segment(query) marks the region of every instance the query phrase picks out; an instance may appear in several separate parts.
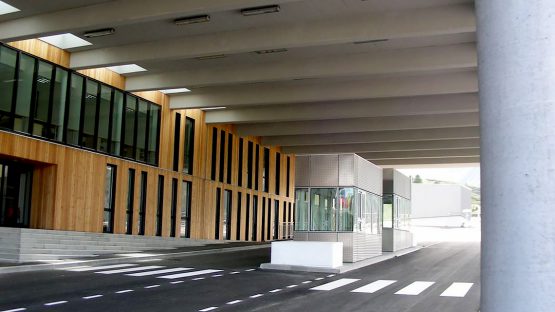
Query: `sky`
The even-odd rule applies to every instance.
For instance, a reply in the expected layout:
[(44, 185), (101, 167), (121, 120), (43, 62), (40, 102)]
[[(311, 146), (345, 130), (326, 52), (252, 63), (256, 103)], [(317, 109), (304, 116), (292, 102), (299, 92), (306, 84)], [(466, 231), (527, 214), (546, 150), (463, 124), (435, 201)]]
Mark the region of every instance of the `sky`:
[(480, 187), (480, 167), (465, 167), (463, 168), (421, 168), (399, 169), (403, 174), (414, 177), (418, 174), (421, 178), (426, 179), (430, 179), (439, 180), (457, 183), (463, 185), (468, 185), (478, 187)]

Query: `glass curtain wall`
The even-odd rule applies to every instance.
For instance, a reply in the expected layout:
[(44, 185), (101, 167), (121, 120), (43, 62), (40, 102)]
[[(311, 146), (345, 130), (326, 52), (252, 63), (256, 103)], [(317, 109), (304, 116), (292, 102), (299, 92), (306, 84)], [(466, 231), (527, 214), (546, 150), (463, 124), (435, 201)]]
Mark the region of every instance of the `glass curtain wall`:
[(161, 108), (157, 105), (72, 71), (0, 44), (0, 128), (19, 132), (49, 140), (94, 150), (99, 152), (116, 156), (121, 156), (156, 166), (158, 162)]
[(410, 200), (400, 196), (396, 194), (384, 194), (384, 206), (383, 204), (384, 215), (383, 228), (393, 228), (403, 230), (408, 230), (410, 227), (410, 221), (411, 209)]

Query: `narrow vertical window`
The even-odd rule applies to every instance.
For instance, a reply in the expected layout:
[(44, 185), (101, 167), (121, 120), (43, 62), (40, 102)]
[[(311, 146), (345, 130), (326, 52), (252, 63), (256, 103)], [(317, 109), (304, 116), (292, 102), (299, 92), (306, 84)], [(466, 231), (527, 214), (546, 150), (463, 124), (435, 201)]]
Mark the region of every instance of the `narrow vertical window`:
[(248, 188), (252, 189), (252, 184), (253, 180), (252, 177), (253, 171), (252, 173), (253, 165), (253, 142), (249, 141), (248, 144), (248, 151), (247, 156), (248, 154), (247, 163), (247, 188)]
[(268, 148), (264, 148), (264, 160), (263, 158), (264, 165), (262, 181), (263, 185), (263, 191), (265, 192), (269, 192), (269, 182), (270, 156), (269, 158), (270, 152)]
[(163, 218), (164, 193), (164, 176), (159, 174), (158, 179), (158, 194), (156, 218), (156, 236), (162, 236)]
[(280, 153), (276, 153), (275, 180), (275, 194), (278, 195), (280, 194), (280, 188), (281, 164), (281, 155)]
[(134, 159), (135, 153), (136, 126), (137, 120), (137, 100), (134, 96), (127, 95), (126, 98), (124, 122), (125, 122), (124, 131), (123, 147), (122, 156), (129, 158)]
[(158, 165), (159, 153), (160, 122), (160, 110), (161, 110), (160, 106), (154, 104), (150, 104), (149, 113), (148, 127), (147, 144), (147, 162), (152, 165)]
[(278, 239), (279, 237), (279, 209), (280, 205), (279, 200), (274, 200), (274, 228), (273, 239)]
[(33, 92), (33, 81), (35, 69), (35, 59), (22, 53), (19, 53), (19, 59), (17, 77), (17, 91), (15, 112), (14, 121), (14, 131), (29, 132), (29, 127), (30, 123), (29, 121), (31, 110), (31, 104)]
[(147, 189), (147, 172), (141, 171), (140, 192), (139, 212), (138, 229), (138, 234), (141, 235), (145, 235), (146, 211)]
[(252, 225), (252, 239), (253, 241), (257, 241), (257, 228), (258, 224), (257, 220), (258, 216), (258, 196), (254, 195), (253, 195), (253, 203), (252, 208), (253, 206), (252, 220), (253, 218)]
[(178, 180), (175, 178), (172, 179), (171, 208), (171, 215), (170, 232), (170, 236), (172, 237), (176, 237), (176, 218), (177, 212)]
[(181, 221), (180, 236), (183, 238), (190, 238), (190, 227), (191, 205), (191, 199), (192, 183), (188, 181), (183, 181), (182, 184), (183, 189), (182, 191), (181, 214)]
[(262, 207), (261, 226), (261, 240), (264, 240), (266, 231), (266, 199), (264, 198), (262, 198)]
[(247, 241), (249, 240), (249, 236), (250, 218), (250, 194), (246, 194), (246, 207), (245, 211), (246, 215), (245, 220), (245, 240)]
[(219, 236), (220, 230), (220, 223), (221, 195), (221, 188), (216, 188), (216, 192), (215, 219), (215, 234), (214, 239), (218, 240), (221, 237)]
[(227, 163), (227, 183), (230, 184), (232, 183), (232, 171), (233, 151), (233, 136), (230, 132), (228, 135), (228, 149), (227, 158), (228, 156)]
[(12, 130), (13, 126), (12, 105), (13, 104), (14, 92), (16, 89), (16, 84), (17, 80), (16, 73), (18, 54), (16, 51), (0, 46), (0, 68), (2, 68), (0, 83), (0, 106), (0, 128)]
[(68, 79), (69, 75), (68, 71), (60, 68), (56, 68), (55, 78), (54, 82), (53, 91), (53, 96), (52, 109), (50, 131), (50, 138), (51, 138), (59, 142), (63, 142), (63, 129), (64, 119), (66, 111), (66, 101), (68, 89)]
[(143, 100), (139, 100), (138, 103), (137, 119), (136, 130), (136, 146), (135, 159), (142, 162), (147, 162), (147, 144), (149, 124), (149, 117), (148, 119), (149, 111), (149, 103)]
[(95, 145), (95, 149), (102, 152), (109, 152), (109, 144), (110, 130), (110, 125), (112, 109), (112, 93), (113, 89), (110, 87), (105, 85), (101, 85), (100, 88), (99, 109), (98, 126), (97, 124), (98, 130), (97, 140)]
[(289, 197), (290, 195), (290, 179), (291, 173), (290, 175), (291, 165), (290, 158), (288, 155), (287, 159), (287, 163), (286, 184), (286, 197)]
[(104, 203), (103, 226), (103, 233), (113, 233), (114, 217), (115, 196), (116, 180), (116, 166), (112, 165), (107, 165), (106, 169), (105, 182), (105, 198)]
[(175, 117), (174, 136), (173, 158), (173, 169), (174, 171), (178, 171), (180, 151), (179, 149), (180, 145), (181, 137), (180, 139), (181, 125), (181, 115), (180, 113), (176, 113)]
[(271, 240), (271, 221), (272, 217), (271, 204), (271, 200), (272, 199), (268, 198), (267, 203), (268, 214), (267, 225), (267, 239), (268, 241)]
[(221, 129), (220, 140), (220, 150), (219, 157), (220, 155), (219, 162), (219, 180), (220, 182), (224, 182), (224, 176), (225, 152), (225, 147), (226, 133), (222, 130)]
[(239, 240), (241, 239), (241, 219), (242, 193), (240, 192), (238, 192), (237, 203), (237, 207), (236, 226), (236, 239)]
[(112, 106), (112, 111), (111, 115), (112, 120), (111, 125), (110, 153), (117, 156), (121, 155), (122, 130), (123, 126), (124, 108), (124, 95), (122, 92), (115, 90), (114, 95)]
[(185, 155), (184, 160), (184, 166), (183, 171), (187, 174), (193, 174), (193, 169), (194, 149), (195, 127), (195, 120), (188, 117), (186, 117), (185, 132), (185, 146), (184, 150)]
[(50, 138), (49, 124), (50, 108), (51, 89), (53, 77), (52, 76), (54, 72), (54, 67), (50, 64), (40, 61), (38, 63), (38, 68), (35, 81), (35, 92), (33, 102), (32, 112), (33, 121), (32, 134), (38, 136)]
[(79, 145), (79, 138), (80, 120), (83, 97), (84, 83), (84, 78), (76, 74), (72, 73), (70, 81), (70, 93), (68, 107), (67, 106), (68, 111), (66, 115), (66, 125), (65, 142), (69, 144), (75, 145)]
[(128, 174), (128, 186), (126, 214), (126, 234), (132, 234), (133, 224), (133, 213), (135, 186), (135, 170), (133, 169), (129, 169)]
[(244, 142), (243, 138), (240, 138), (239, 141), (238, 168), (238, 186), (242, 186), (243, 184), (243, 149), (244, 151), (243, 146)]
[(255, 179), (254, 186), (255, 190), (258, 190), (259, 188), (259, 172), (260, 162), (259, 164), (260, 159), (259, 155), (260, 149), (260, 147), (257, 143), (255, 153)]
[(83, 121), (82, 126), (80, 145), (87, 148), (94, 149), (96, 148), (95, 136), (96, 134), (96, 125), (98, 118), (98, 105), (99, 85), (97, 82), (87, 79), (86, 82), (86, 92), (82, 110), (81, 112)]
[(224, 193), (224, 207), (223, 228), (223, 236), (225, 240), (230, 240), (231, 238), (231, 218), (232, 196), (232, 191), (230, 190), (225, 190)]
[(216, 179), (216, 171), (217, 151), (217, 137), (218, 139), (217, 132), (217, 128), (213, 128), (212, 131), (212, 146), (211, 165), (211, 180), (215, 181)]

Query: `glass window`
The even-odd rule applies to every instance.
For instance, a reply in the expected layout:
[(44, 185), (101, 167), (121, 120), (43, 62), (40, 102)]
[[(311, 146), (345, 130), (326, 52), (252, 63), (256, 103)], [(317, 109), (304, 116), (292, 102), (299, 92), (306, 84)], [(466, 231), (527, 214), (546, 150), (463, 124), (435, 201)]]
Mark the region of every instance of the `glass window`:
[(51, 124), (51, 129), (50, 127), (51, 134), (50, 138), (52, 138), (58, 141), (63, 141), (63, 127), (66, 105), (68, 79), (69, 75), (68, 71), (65, 70), (58, 67), (57, 69), (56, 67), (54, 90), (53, 96)]
[(145, 233), (146, 212), (147, 188), (147, 172), (142, 171), (141, 174), (140, 196), (139, 209), (138, 232), (139, 235), (144, 235)]
[(39, 60), (36, 79), (36, 83), (34, 109), (33, 118), (34, 116), (32, 134), (34, 135), (48, 138), (49, 136), (48, 122), (49, 116), (49, 106), (51, 91), (53, 69), (53, 65), (40, 61)]
[(393, 220), (394, 222), (393, 215), (393, 196), (390, 194), (384, 194), (383, 197), (383, 228), (393, 228)]
[(229, 132), (227, 141), (228, 143), (227, 163), (227, 183), (230, 184), (232, 183), (232, 171), (233, 151), (233, 135)]
[(255, 169), (254, 176), (255, 180), (254, 185), (254, 189), (257, 190), (259, 189), (259, 173), (260, 159), (259, 155), (260, 151), (260, 147), (257, 143), (255, 150), (255, 163), (254, 161)]
[(116, 166), (112, 165), (108, 165), (106, 169), (105, 182), (105, 198), (104, 207), (103, 230), (104, 233), (113, 233), (114, 217), (115, 194), (116, 182)]
[(158, 165), (158, 159), (159, 137), (160, 112), (160, 106), (154, 104), (150, 104), (149, 124), (148, 153), (148, 163), (154, 165)]
[(163, 218), (164, 195), (164, 176), (159, 174), (158, 179), (158, 195), (156, 215), (156, 236), (162, 236)]
[(135, 170), (133, 169), (129, 169), (128, 174), (128, 190), (127, 197), (126, 220), (126, 234), (132, 234), (133, 222), (133, 213), (135, 186)]
[(336, 207), (337, 189), (333, 188), (315, 188), (311, 190), (311, 218), (312, 224), (311, 229), (315, 231), (336, 231)]
[(218, 139), (217, 132), (217, 128), (212, 128), (212, 145), (211, 164), (211, 180), (216, 180), (216, 170), (217, 152), (217, 137)]
[(238, 166), (238, 185), (241, 186), (242, 186), (243, 178), (243, 155), (244, 147), (243, 149), (244, 142), (243, 138), (241, 138), (239, 139), (239, 143)]
[(8, 48), (0, 46), (0, 118), (0, 128), (12, 129), (13, 120), (11, 116), (11, 112), (13, 97), (13, 93), (16, 80), (16, 68), (17, 52)]
[(171, 215), (170, 232), (170, 236), (175, 238), (176, 234), (176, 224), (177, 204), (178, 180), (176, 178), (172, 178), (171, 209)]
[(87, 79), (86, 84), (86, 91), (84, 104), (84, 108), (83, 128), (81, 140), (81, 146), (93, 149), (97, 148), (96, 147), (95, 136), (95, 130), (97, 114), (97, 105), (99, 86), (97, 82)]
[(74, 145), (79, 145), (79, 131), (81, 116), (81, 112), (83, 96), (83, 90), (84, 78), (76, 74), (72, 74), (70, 84), (71, 84), (70, 91), (70, 96), (68, 108), (67, 124), (66, 137), (66, 143)]
[(112, 92), (112, 88), (105, 85), (101, 85), (100, 100), (99, 104), (98, 131), (98, 136), (96, 146), (96, 150), (104, 152), (108, 152), (109, 146), (109, 139), (111, 104)]
[(223, 227), (223, 236), (225, 240), (230, 240), (231, 238), (231, 217), (232, 195), (232, 191), (230, 190), (224, 190), (224, 214), (222, 223)]
[(258, 196), (254, 195), (253, 196), (252, 215), (251, 233), (252, 242), (253, 241), (257, 241), (257, 237), (258, 217)]
[(224, 173), (225, 153), (225, 149), (226, 133), (222, 130), (220, 134), (220, 150), (219, 157), (220, 155), (219, 162), (219, 180), (220, 182), (224, 182)]
[(216, 202), (215, 209), (215, 224), (214, 222), (215, 228), (215, 234), (214, 239), (218, 240), (220, 237), (219, 238), (220, 228), (220, 219), (221, 199), (221, 188), (217, 188), (216, 191), (216, 199), (215, 204)]
[(20, 57), (18, 77), (17, 97), (16, 101), (17, 101), (15, 110), (14, 123), (14, 131), (29, 132), (29, 120), (31, 104), (33, 81), (35, 66), (35, 59), (20, 52)]
[(246, 194), (246, 207), (245, 211), (246, 215), (245, 222), (245, 241), (248, 241), (249, 239), (250, 220), (250, 194)]
[(237, 212), (236, 221), (236, 239), (239, 240), (241, 239), (240, 232), (241, 234), (241, 213), (242, 197), (242, 193), (240, 192), (238, 192), (237, 201), (237, 209), (236, 214)]
[(248, 156), (247, 161), (247, 188), (252, 188), (252, 179), (253, 159), (253, 142), (249, 141), (248, 143), (248, 147), (247, 156)]
[(296, 189), (295, 196), (296, 209), (295, 218), (295, 230), (300, 231), (309, 231), (309, 189)]
[(354, 200), (354, 188), (340, 188), (339, 191), (338, 204), (339, 208), (338, 225), (338, 231), (353, 231), (353, 223), (356, 212)]
[(269, 180), (268, 182), (269, 177), (269, 173), (270, 163), (269, 165), (270, 157), (269, 159), (270, 152), (268, 148), (264, 148), (264, 167), (262, 180), (263, 186), (263, 191), (265, 192), (269, 192)]
[(280, 189), (281, 165), (281, 155), (280, 153), (276, 153), (276, 158), (275, 183), (276, 181), (275, 190), (275, 194), (278, 195), (280, 194)]
[(146, 148), (146, 144), (148, 129), (148, 109), (149, 103), (143, 100), (138, 100), (138, 106), (137, 129), (136, 154), (135, 159), (141, 161), (146, 162), (147, 160)]
[(135, 152), (134, 148), (135, 142), (135, 136), (137, 109), (137, 100), (134, 96), (127, 95), (126, 98), (125, 120), (124, 143), (123, 147), (122, 156), (134, 159), (135, 157)]
[(122, 128), (123, 116), (124, 95), (122, 92), (115, 90), (114, 93), (114, 100), (112, 106), (112, 113), (111, 140), (110, 153), (114, 155), (119, 156), (121, 153)]
[(174, 129), (174, 136), (173, 157), (173, 170), (178, 172), (179, 168), (180, 144), (181, 140), (180, 136), (181, 132), (181, 114), (176, 112), (175, 116)]
[(188, 181), (183, 181), (182, 184), (183, 190), (182, 190), (181, 213), (181, 223), (180, 236), (183, 238), (190, 238), (190, 226), (191, 204), (191, 193), (192, 183)]
[(287, 168), (286, 177), (286, 197), (289, 197), (290, 195), (290, 179), (291, 161), (290, 163), (291, 158), (290, 157), (286, 157), (287, 159), (287, 165), (286, 170)]
[(193, 174), (193, 170), (194, 148), (195, 126), (195, 120), (188, 117), (186, 117), (185, 134), (185, 147), (184, 168), (184, 172), (188, 174)]

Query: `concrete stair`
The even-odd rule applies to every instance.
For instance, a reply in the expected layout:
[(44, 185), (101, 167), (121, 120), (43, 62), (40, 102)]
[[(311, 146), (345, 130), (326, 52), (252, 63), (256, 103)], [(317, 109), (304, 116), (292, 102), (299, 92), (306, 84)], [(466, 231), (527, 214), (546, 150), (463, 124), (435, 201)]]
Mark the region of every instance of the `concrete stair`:
[(150, 250), (165, 250), (185, 247), (224, 243), (223, 241), (186, 239), (116, 234), (94, 233), (64, 231), (10, 228), (0, 228), (0, 261), (13, 262), (25, 262), (45, 260), (55, 260), (71, 258), (92, 257), (105, 254), (120, 253), (135, 253)]

